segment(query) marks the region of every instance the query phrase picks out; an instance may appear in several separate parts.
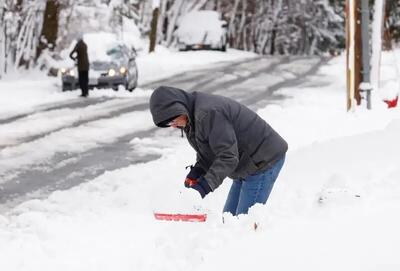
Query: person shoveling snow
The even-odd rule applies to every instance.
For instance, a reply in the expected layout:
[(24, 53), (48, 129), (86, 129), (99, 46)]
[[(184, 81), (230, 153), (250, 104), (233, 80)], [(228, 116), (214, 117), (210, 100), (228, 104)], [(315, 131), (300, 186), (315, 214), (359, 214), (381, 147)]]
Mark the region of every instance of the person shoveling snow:
[(228, 212), (235, 216), (242, 214), (247, 214), (250, 207), (257, 203), (265, 204), (268, 198), (284, 162), (288, 144), (274, 129), (254, 112), (243, 105), (229, 98), (200, 92), (189, 93), (180, 89), (160, 85), (152, 94), (150, 100), (150, 109), (155, 125), (162, 128), (170, 127), (183, 129), (190, 144), (197, 153), (196, 164), (192, 167), (184, 182), (185, 187), (196, 190), (203, 198), (208, 194), (218, 188), (227, 176), (234, 180), (227, 198), (223, 212)]

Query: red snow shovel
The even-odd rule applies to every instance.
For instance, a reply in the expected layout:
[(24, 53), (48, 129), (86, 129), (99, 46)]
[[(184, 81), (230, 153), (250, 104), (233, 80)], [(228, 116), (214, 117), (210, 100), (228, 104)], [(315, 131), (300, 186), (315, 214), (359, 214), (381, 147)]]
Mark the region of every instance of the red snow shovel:
[(205, 222), (207, 218), (207, 215), (205, 214), (176, 214), (158, 213), (154, 213), (154, 215), (155, 219), (159, 220), (176, 221), (195, 222)]

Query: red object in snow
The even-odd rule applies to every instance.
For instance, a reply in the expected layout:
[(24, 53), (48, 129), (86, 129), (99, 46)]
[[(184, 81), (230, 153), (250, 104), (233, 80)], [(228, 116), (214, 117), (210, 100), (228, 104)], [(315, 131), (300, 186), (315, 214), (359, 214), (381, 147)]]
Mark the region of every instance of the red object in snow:
[(205, 214), (174, 214), (158, 213), (154, 213), (154, 215), (155, 219), (159, 220), (176, 221), (195, 222), (205, 222), (207, 218), (207, 215)]
[(395, 97), (397, 98), (390, 100), (384, 100), (384, 101), (388, 106), (388, 108), (393, 108), (397, 106), (398, 98), (398, 96)]

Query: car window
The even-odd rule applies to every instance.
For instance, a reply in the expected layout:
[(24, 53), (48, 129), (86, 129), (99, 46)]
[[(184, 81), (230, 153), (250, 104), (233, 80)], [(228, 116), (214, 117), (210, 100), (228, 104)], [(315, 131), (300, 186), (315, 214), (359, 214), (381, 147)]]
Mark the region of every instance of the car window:
[(118, 47), (113, 47), (115, 48), (110, 49), (107, 51), (107, 55), (114, 59), (119, 59), (124, 57), (124, 52), (123, 54), (122, 48)]

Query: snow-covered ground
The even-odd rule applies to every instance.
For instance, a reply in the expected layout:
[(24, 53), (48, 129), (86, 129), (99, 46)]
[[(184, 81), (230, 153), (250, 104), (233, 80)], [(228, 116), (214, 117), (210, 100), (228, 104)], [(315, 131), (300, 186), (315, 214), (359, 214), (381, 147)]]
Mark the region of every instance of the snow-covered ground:
[[(345, 112), (345, 65), (343, 57), (333, 59), (312, 78), (313, 83), (279, 91), (290, 98), (279, 104), (270, 105), (257, 111), (290, 143), (287, 159), (267, 205), (252, 208), (249, 215), (236, 218), (227, 215), (223, 224), (221, 212), (231, 181), (227, 179), (222, 186), (202, 201), (196, 192), (183, 188), (186, 165), (193, 163), (194, 152), (178, 132), (170, 129), (159, 129), (154, 138), (136, 138), (131, 141), (132, 150), (140, 154), (162, 154), (160, 159), (108, 172), (91, 181), (68, 190), (55, 192), (45, 199), (28, 201), (0, 215), (0, 256), (1, 270), (86, 270), (228, 270), (400, 270), (400, 217), (400, 166), (400, 112), (398, 108), (388, 110), (381, 100), (384, 94), (399, 88), (398, 76), (391, 55), (384, 55), (382, 73), (382, 92), (374, 94), (373, 110), (369, 111), (359, 108), (351, 112)], [(77, 92), (62, 93), (54, 86), (56, 82), (42, 76), (30, 74), (21, 78), (11, 76), (0, 82), (0, 119), (14, 114), (34, 111), (44, 103), (62, 103), (69, 99), (76, 99)], [(139, 70), (144, 82), (189, 69), (209, 66), (216, 62), (254, 56), (233, 50), (226, 54), (216, 52), (176, 53), (160, 51), (138, 59)], [(93, 123), (74, 131), (72, 137), (87, 138), (83, 143), (79, 141), (74, 148), (85, 148), (92, 138), (95, 143), (109, 140), (114, 134), (125, 129), (147, 129), (152, 126), (150, 112), (145, 112)], [(0, 151), (1, 167), (28, 163), (24, 160), (14, 159), (20, 151), (31, 152), (30, 157), (37, 160), (47, 155), (46, 138), (56, 151), (70, 148), (75, 143), (68, 138), (68, 131), (61, 130), (63, 141), (52, 140), (51, 134), (35, 144), (20, 145), (19, 150)], [(207, 212), (208, 218), (205, 223), (172, 222), (155, 221), (153, 211), (178, 212)], [(104, 90), (90, 93), (92, 97), (115, 96), (136, 101), (147, 99), (151, 91), (138, 89), (133, 93)], [(29, 132), (22, 124), (17, 131), (0, 130), (0, 135), (12, 145)], [(102, 114), (114, 106), (127, 106), (124, 100), (110, 100), (103, 108), (83, 109), (93, 113)], [(70, 115), (63, 122), (73, 122), (75, 117)], [(47, 125), (55, 127), (50, 114)], [(260, 224), (257, 230), (252, 229), (254, 221)], [(47, 131), (46, 125), (38, 125), (39, 129)]]

